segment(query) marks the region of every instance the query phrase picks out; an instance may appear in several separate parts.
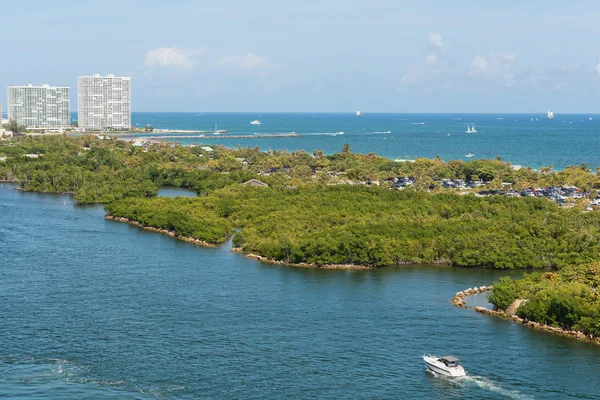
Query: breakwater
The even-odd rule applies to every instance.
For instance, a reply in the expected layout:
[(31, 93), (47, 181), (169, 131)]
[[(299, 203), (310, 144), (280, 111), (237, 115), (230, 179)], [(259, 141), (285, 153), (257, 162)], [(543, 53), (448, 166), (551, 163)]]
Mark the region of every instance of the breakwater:
[(520, 305), (527, 301), (526, 299), (517, 299), (505, 310), (491, 309), (481, 306), (469, 307), (465, 299), (470, 296), (483, 293), (488, 292), (493, 290), (493, 286), (482, 286), (467, 289), (456, 293), (452, 300), (452, 304), (457, 307), (472, 309), (477, 312), (486, 315), (498, 317), (504, 319), (508, 319), (516, 323), (533, 328), (537, 330), (556, 334), (580, 340), (594, 343), (600, 345), (600, 338), (590, 337), (581, 332), (548, 325), (519, 317), (516, 312)]
[(291, 138), (303, 136), (301, 134), (291, 133), (285, 133), (283, 134), (273, 134), (239, 135), (224, 135), (218, 134), (206, 135), (202, 134), (198, 135), (172, 135), (154, 136), (143, 138), (148, 140), (153, 139), (216, 139), (235, 139), (274, 138)]

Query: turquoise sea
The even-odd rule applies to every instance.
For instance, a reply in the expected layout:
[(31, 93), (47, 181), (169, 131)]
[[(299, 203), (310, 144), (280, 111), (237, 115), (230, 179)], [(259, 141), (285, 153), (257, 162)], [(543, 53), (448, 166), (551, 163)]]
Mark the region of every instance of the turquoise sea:
[[(231, 147), (240, 146), (259, 147), (264, 150), (270, 149), (305, 150), (311, 152), (316, 149), (331, 153), (338, 152), (347, 142), (355, 152), (366, 153), (372, 152), (393, 159), (397, 158), (434, 157), (438, 155), (445, 159), (466, 159), (466, 154), (473, 153), (476, 158), (494, 158), (498, 156), (515, 164), (537, 168), (552, 165), (558, 170), (570, 165), (586, 163), (593, 168), (600, 165), (600, 115), (586, 114), (556, 114), (555, 119), (550, 120), (543, 114), (365, 114), (359, 118), (353, 113), (132, 113), (133, 124), (142, 127), (150, 123), (154, 128), (215, 131), (215, 122), (219, 130), (228, 130), (227, 135), (251, 135), (253, 138), (221, 138), (217, 135), (208, 135), (204, 138), (195, 137), (171, 139), (186, 144), (194, 143), (221, 144)], [(300, 137), (260, 138), (261, 134), (278, 134), (296, 132)], [(478, 133), (466, 133), (468, 123), (474, 124)], [(254, 120), (260, 120), (261, 126), (249, 124)], [(345, 134), (332, 136), (339, 131)], [(155, 134), (149, 136), (164, 136), (164, 134)]]
[[(105, 220), (102, 206), (75, 206), (70, 196), (25, 193), (13, 190), (10, 185), (0, 183), (0, 398), (23, 399), (492, 399), (600, 399), (600, 347), (536, 331), (526, 327), (452, 306), (449, 301), (458, 290), (491, 283), (504, 275), (519, 276), (519, 272), (415, 266), (362, 271), (300, 269), (263, 264), (229, 251), (230, 243), (216, 249), (203, 248), (122, 223)], [(435, 377), (426, 372), (420, 356), (428, 352), (460, 356), (469, 377), (455, 382)], [(167, 189), (162, 195), (190, 195), (179, 190)]]

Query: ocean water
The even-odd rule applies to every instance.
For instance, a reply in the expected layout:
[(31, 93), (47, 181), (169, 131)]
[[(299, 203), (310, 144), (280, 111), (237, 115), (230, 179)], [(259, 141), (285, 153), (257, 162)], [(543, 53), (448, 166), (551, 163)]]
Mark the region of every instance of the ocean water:
[[(593, 168), (600, 165), (600, 115), (557, 114), (555, 119), (549, 121), (544, 114), (366, 114), (362, 117), (357, 117), (353, 113), (138, 113), (132, 113), (133, 124), (139, 126), (151, 125), (156, 128), (170, 129), (214, 131), (216, 122), (218, 128), (230, 131), (225, 135), (252, 136), (251, 138), (220, 138), (217, 134), (202, 138), (195, 137), (171, 139), (186, 144), (194, 143), (221, 144), (229, 147), (242, 146), (259, 147), (264, 150), (270, 149), (305, 150), (311, 152), (316, 149), (331, 153), (340, 151), (344, 143), (349, 143), (355, 152), (364, 153), (372, 152), (393, 159), (397, 158), (434, 157), (438, 155), (445, 159), (466, 159), (466, 154), (473, 153), (475, 158), (491, 159), (497, 156), (514, 164), (537, 168), (552, 165), (558, 170), (570, 165), (586, 163)], [(260, 138), (261, 134), (278, 134), (296, 132), (299, 137)], [(466, 133), (468, 122), (475, 124), (478, 133)], [(263, 123), (259, 126), (249, 124), (255, 118)], [(133, 136), (164, 136), (164, 134), (143, 135)], [(333, 136), (337, 131), (345, 134)]]
[[(74, 206), (70, 196), (18, 192), (6, 184), (0, 185), (0, 398), (47, 399), (357, 399), (600, 399), (600, 347), (538, 332), (513, 323), (451, 306), (450, 299), (457, 291), (477, 285), (489, 284), (510, 272), (442, 267), (412, 266), (365, 271), (312, 270), (266, 265), (229, 251), (228, 245), (215, 249), (203, 248), (128, 225), (103, 219), (104, 212), (101, 206)], [(431, 352), (460, 356), (469, 377), (455, 382), (433, 376), (425, 371), (420, 355)], [(180, 191), (167, 192), (162, 195), (183, 195)]]

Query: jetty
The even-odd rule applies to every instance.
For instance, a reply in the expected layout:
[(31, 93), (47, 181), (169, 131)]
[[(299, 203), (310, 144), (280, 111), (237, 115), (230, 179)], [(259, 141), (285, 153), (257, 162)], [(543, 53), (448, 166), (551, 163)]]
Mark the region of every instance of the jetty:
[(145, 139), (191, 139), (195, 138), (202, 139), (242, 139), (265, 138), (283, 138), (298, 137), (302, 136), (301, 134), (291, 133), (285, 133), (283, 134), (261, 134), (251, 135), (247, 134), (239, 135), (219, 135), (212, 134), (190, 135), (180, 135), (158, 136), (152, 136)]

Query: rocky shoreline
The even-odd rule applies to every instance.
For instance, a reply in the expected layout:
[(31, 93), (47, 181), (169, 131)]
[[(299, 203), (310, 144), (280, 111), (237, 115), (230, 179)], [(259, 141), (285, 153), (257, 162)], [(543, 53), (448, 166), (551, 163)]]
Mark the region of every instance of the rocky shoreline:
[(217, 245), (196, 239), (189, 237), (179, 235), (175, 232), (148, 226), (145, 226), (140, 223), (136, 221), (130, 220), (128, 218), (120, 217), (115, 217), (111, 215), (107, 214), (104, 218), (110, 220), (127, 223), (138, 227), (145, 230), (161, 233), (178, 239), (184, 241), (195, 244), (201, 246), (215, 248), (217, 247)]
[(583, 332), (564, 329), (524, 319), (515, 314), (518, 306), (526, 300), (518, 299), (506, 310), (489, 309), (481, 306), (469, 307), (466, 303), (466, 298), (473, 295), (487, 292), (493, 290), (493, 286), (482, 286), (478, 288), (470, 288), (456, 294), (451, 301), (453, 305), (460, 308), (472, 309), (477, 312), (486, 315), (498, 317), (504, 319), (509, 319), (516, 323), (533, 328), (537, 330), (561, 335), (583, 341), (589, 342), (600, 345), (600, 338), (595, 338), (587, 336)]
[[(328, 269), (358, 270), (366, 270), (375, 269), (374, 267), (364, 266), (352, 264), (328, 264), (319, 266), (319, 265), (307, 263), (287, 263), (285, 262), (267, 258), (256, 254), (248, 253), (244, 255), (247, 258), (254, 259), (263, 262), (276, 265), (296, 267), (299, 268)], [(241, 250), (235, 250), (235, 249), (231, 251), (242, 252)]]

